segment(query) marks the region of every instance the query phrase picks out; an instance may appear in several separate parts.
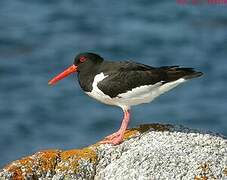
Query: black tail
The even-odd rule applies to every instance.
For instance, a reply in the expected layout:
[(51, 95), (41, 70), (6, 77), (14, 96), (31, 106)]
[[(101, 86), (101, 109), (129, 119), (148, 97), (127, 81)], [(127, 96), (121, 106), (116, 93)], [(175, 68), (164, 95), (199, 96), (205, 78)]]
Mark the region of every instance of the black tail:
[(181, 68), (178, 66), (163, 66), (165, 67), (161, 67), (159, 68), (163, 70), (164, 71), (165, 71), (167, 80), (168, 82), (177, 80), (178, 79), (182, 78), (186, 79), (190, 79), (198, 77), (202, 75), (203, 74), (202, 72), (198, 72), (196, 71), (192, 68)]

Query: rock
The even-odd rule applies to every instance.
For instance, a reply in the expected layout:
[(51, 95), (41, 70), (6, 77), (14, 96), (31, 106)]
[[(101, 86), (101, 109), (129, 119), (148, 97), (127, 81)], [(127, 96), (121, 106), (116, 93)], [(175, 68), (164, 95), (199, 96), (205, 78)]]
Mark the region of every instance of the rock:
[(0, 170), (0, 180), (21, 180), (25, 179), (54, 180), (85, 179), (92, 179), (99, 180), (105, 179), (109, 180), (114, 179), (174, 179), (193, 179), (197, 180), (218, 179), (227, 179), (227, 140), (219, 134), (207, 133), (189, 129), (179, 126), (155, 124), (143, 125), (142, 126), (128, 130), (125, 134), (123, 143), (117, 146), (107, 145), (102, 145), (98, 143), (82, 149), (69, 150), (65, 151), (59, 150), (49, 150), (38, 152), (33, 155), (14, 161)]

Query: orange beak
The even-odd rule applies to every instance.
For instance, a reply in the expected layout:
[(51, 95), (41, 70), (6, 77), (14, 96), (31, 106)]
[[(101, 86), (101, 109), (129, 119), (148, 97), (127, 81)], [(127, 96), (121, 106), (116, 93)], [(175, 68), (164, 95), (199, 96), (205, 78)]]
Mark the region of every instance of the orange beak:
[(57, 83), (57, 82), (73, 73), (77, 72), (77, 66), (75, 65), (73, 65), (71, 66), (64, 71), (58, 75), (56, 76), (48, 82), (49, 85), (53, 85)]

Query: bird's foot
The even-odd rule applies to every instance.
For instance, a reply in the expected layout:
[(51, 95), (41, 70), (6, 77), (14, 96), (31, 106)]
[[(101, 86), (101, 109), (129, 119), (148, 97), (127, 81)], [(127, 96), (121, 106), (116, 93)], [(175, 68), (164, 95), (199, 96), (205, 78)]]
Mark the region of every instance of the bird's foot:
[(102, 144), (111, 144), (115, 145), (120, 144), (123, 140), (123, 134), (125, 134), (120, 131), (118, 131), (114, 133), (104, 138), (105, 139), (99, 142)]
[(115, 138), (119, 136), (120, 136), (121, 132), (119, 131), (116, 132), (105, 137), (104, 139), (106, 139), (110, 140)]
[(100, 144), (109, 144), (116, 145), (120, 144), (123, 140), (123, 137), (119, 136), (116, 137), (112, 139), (107, 139), (105, 138), (104, 140), (100, 141)]
[(105, 138), (99, 143), (104, 144), (109, 144), (116, 145), (120, 144), (123, 140), (124, 134), (127, 128), (129, 121), (130, 117), (130, 113), (129, 110), (124, 110), (124, 117), (122, 121), (121, 127), (120, 128), (117, 132), (110, 135)]

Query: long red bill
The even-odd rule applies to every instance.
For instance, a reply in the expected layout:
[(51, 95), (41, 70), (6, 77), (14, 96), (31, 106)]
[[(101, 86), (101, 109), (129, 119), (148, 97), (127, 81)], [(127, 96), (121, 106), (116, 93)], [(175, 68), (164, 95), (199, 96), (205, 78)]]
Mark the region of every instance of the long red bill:
[(55, 84), (60, 80), (64, 78), (73, 73), (77, 72), (77, 66), (73, 65), (71, 66), (64, 71), (58, 75), (56, 76), (47, 83), (50, 85), (54, 85)]

